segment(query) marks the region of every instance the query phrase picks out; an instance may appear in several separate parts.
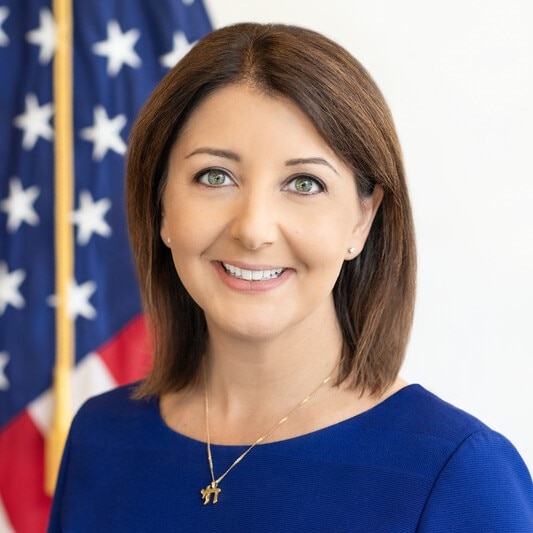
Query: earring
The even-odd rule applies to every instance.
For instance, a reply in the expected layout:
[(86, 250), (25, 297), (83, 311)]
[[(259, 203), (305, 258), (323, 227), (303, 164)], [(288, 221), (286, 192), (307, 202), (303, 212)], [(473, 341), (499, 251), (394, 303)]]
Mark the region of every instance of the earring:
[(347, 250), (349, 254), (354, 254), (356, 252), (356, 248), (354, 247), (349, 247)]
[(171, 242), (171, 238), (169, 237), (168, 236), (166, 240), (169, 245)]

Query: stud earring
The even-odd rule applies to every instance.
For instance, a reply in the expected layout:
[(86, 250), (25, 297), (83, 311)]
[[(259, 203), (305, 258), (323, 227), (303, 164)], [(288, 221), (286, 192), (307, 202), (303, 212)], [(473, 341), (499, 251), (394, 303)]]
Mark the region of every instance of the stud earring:
[(354, 254), (356, 252), (356, 248), (354, 247), (349, 247), (347, 250), (349, 254)]
[(166, 240), (169, 245), (171, 242), (171, 238), (169, 237), (168, 236)]

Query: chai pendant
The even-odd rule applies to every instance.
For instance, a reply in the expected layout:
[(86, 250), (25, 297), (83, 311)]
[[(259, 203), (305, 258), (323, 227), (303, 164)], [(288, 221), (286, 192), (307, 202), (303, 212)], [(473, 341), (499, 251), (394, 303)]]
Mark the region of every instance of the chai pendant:
[[(218, 496), (220, 492), (221, 494), (221, 489), (216, 485), (218, 484), (214, 481), (204, 489), (200, 490), (204, 503), (202, 504), (206, 505), (209, 503), (217, 504), (218, 500)], [(213, 496), (213, 500), (211, 502), (211, 496)]]

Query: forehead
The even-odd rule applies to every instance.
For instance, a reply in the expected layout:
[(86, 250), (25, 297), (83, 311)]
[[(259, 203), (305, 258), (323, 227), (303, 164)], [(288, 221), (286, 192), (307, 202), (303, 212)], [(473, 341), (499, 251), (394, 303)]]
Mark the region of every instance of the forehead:
[(314, 151), (338, 161), (337, 157), (329, 145), (320, 134), (309, 117), (289, 98), (276, 94), (272, 95), (246, 84), (232, 84), (213, 92), (195, 108), (181, 130), (174, 144), (174, 149), (191, 149), (195, 145), (209, 143), (221, 144), (228, 148), (239, 148), (226, 145), (233, 144), (245, 149), (252, 143), (264, 145), (284, 151)]

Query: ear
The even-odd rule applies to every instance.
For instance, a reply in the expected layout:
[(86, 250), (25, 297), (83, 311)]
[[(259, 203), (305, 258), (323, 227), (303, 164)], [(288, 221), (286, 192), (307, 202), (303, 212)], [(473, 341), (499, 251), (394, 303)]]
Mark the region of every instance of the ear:
[(376, 185), (373, 194), (360, 201), (360, 216), (353, 230), (351, 240), (346, 248), (352, 249), (351, 252), (347, 252), (345, 259), (350, 260), (355, 258), (361, 253), (371, 228), (372, 224), (383, 198), (384, 192), (381, 185)]
[(165, 246), (169, 247), (170, 249), (171, 240), (170, 242), (170, 237), (165, 218), (164, 213), (162, 213), (161, 217), (160, 232), (160, 236)]

